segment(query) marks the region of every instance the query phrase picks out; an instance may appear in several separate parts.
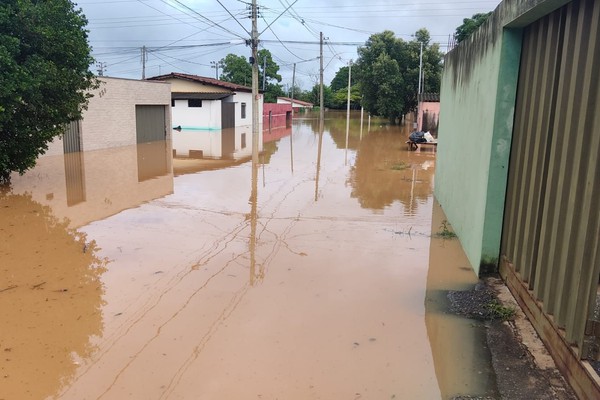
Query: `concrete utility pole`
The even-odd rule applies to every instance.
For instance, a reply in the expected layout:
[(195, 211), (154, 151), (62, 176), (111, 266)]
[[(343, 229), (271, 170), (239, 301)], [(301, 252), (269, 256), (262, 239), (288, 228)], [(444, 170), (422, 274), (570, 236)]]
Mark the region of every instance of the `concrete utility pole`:
[(104, 76), (104, 72), (106, 71), (107, 63), (105, 62), (99, 62), (97, 63), (96, 63), (98, 74), (98, 76)]
[(257, 4), (256, 0), (252, 0), (252, 25), (251, 38), (252, 60), (252, 141), (252, 162), (256, 165), (258, 164), (259, 142), (259, 104), (258, 81), (258, 50), (257, 52), (258, 44), (257, 15)]
[(418, 84), (417, 103), (417, 120), (414, 125), (414, 129), (419, 129), (422, 128), (418, 126), (418, 124), (420, 116), (420, 101), (422, 86), (421, 88), (422, 67), (423, 44), (423, 42), (420, 42), (420, 51), (419, 72), (419, 80)]
[(263, 92), (265, 91), (266, 81), (266, 74), (267, 58), (265, 57), (263, 61), (263, 79), (262, 88)]
[(324, 124), (324, 103), (323, 82), (323, 69), (324, 71), (323, 64), (323, 34), (324, 33), (320, 32), (320, 118), (321, 126), (325, 125)]
[(294, 95), (295, 79), (296, 67), (296, 63), (294, 63), (293, 65), (293, 69), (292, 86), (291, 93), (292, 115), (292, 120), (294, 116), (294, 106), (293, 108), (294, 100)]
[(347, 110), (346, 131), (346, 143), (345, 162), (345, 166), (347, 163), (347, 152), (349, 140), (349, 134), (350, 112), (350, 107), (351, 85), (351, 70), (352, 60), (350, 60), (348, 64), (349, 67), (348, 72), (349, 73), (348, 80), (348, 85), (347, 106)]
[(211, 68), (214, 68), (216, 71), (216, 78), (218, 81), (219, 77), (219, 68), (222, 67), (223, 64), (219, 61), (211, 61)]
[(142, 60), (142, 80), (146, 79), (145, 78), (146, 60), (147, 57), (146, 52), (146, 45), (142, 46), (141, 54)]

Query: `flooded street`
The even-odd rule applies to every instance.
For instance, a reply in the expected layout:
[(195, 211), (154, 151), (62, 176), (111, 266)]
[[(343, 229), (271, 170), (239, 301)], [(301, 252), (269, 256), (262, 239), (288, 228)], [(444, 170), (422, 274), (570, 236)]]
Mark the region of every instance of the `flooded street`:
[(41, 158), (38, 167), (23, 176), (13, 176), (12, 187), (0, 194), (0, 399), (425, 399), (449, 398), (458, 395), (494, 395), (494, 383), (480, 329), (468, 320), (445, 313), (444, 291), (470, 288), (477, 280), (456, 240), (435, 238), (445, 217), (433, 197), (435, 152), (431, 149), (408, 152), (405, 142), (410, 126), (390, 127), (375, 119), (360, 129), (359, 116), (354, 114), (347, 147), (345, 114), (328, 113), (323, 135), (318, 134), (318, 114), (301, 114), (287, 131), (264, 131), (264, 151), (257, 166), (246, 160), (193, 160), (168, 158), (177, 142), (148, 145)]

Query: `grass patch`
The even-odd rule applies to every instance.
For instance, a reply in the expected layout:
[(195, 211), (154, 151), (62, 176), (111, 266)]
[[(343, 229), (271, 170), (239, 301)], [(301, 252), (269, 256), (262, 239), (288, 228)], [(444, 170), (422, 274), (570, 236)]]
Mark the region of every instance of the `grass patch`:
[(494, 319), (498, 319), (504, 321), (510, 320), (514, 318), (516, 311), (514, 307), (508, 307), (495, 300), (487, 304), (488, 309), (493, 320)]
[(448, 222), (447, 220), (443, 220), (440, 226), (440, 230), (435, 236), (439, 238), (448, 239), (452, 239), (457, 237), (457, 236), (454, 232), (449, 229)]
[(409, 166), (409, 165), (405, 163), (401, 162), (399, 163), (392, 164), (390, 168), (393, 170), (398, 170), (396, 171), (404, 170), (410, 167)]

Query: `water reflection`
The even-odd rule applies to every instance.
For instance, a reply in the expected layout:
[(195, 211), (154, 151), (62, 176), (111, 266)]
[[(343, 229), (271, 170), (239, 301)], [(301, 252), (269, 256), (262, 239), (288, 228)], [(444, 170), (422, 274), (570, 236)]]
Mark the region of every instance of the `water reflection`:
[(257, 277), (256, 266), (257, 226), (258, 218), (258, 163), (253, 161), (251, 171), (252, 171), (251, 182), (251, 191), (249, 200), (250, 206), (250, 212), (249, 216), (250, 222), (249, 247), (250, 259), (250, 285), (254, 287), (255, 279), (261, 279), (264, 275), (264, 271), (260, 271)]
[(90, 338), (102, 335), (103, 324), (101, 309), (104, 303), (102, 299), (104, 291), (100, 278), (106, 269), (107, 261), (96, 256), (98, 250), (94, 241), (89, 242), (86, 235), (69, 227), (69, 221), (57, 218), (50, 207), (41, 204), (33, 199), (31, 194), (14, 194), (5, 188), (0, 194), (0, 348), (3, 360), (0, 364), (0, 399), (42, 399), (54, 394), (61, 385), (71, 380), (81, 360), (89, 357), (95, 351)]
[(33, 200), (52, 208), (53, 214), (59, 219), (68, 218), (71, 227), (78, 227), (139, 205), (150, 200), (161, 197), (173, 192), (173, 176), (171, 172), (170, 142), (159, 141), (137, 145), (85, 152), (68, 153), (64, 155), (43, 157), (38, 160), (36, 167), (22, 175), (12, 174), (11, 192), (15, 194), (30, 194)]
[(171, 172), (171, 157), (169, 153), (168, 143), (165, 141), (155, 141), (137, 145), (137, 159), (138, 181), (139, 182), (145, 181), (167, 175)]
[[(173, 153), (174, 157), (179, 158), (225, 160), (242, 160), (249, 159), (252, 154), (252, 126), (248, 125), (233, 128), (214, 130), (195, 130), (187, 129), (173, 130)], [(263, 132), (259, 133), (259, 151), (262, 151)]]
[[(447, 313), (448, 303), (447, 294), (449, 290), (467, 290), (472, 288), (478, 281), (458, 240), (447, 240), (432, 236), (429, 251), (429, 267), (427, 277), (426, 307), (425, 322), (432, 352), (436, 375), (443, 400), (463, 396), (489, 396), (496, 398), (498, 394), (490, 353), (486, 346), (486, 328), (475, 321)], [(436, 201), (433, 208), (432, 233), (438, 232), (445, 217), (440, 205)]]

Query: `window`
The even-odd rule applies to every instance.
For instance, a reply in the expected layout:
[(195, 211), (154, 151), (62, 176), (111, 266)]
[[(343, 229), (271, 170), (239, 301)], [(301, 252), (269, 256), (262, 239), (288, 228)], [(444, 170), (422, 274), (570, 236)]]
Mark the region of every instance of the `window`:
[(241, 148), (244, 149), (245, 149), (247, 145), (246, 142), (246, 133), (242, 133), (241, 138)]
[(173, 98), (171, 101), (171, 107), (175, 107), (175, 101)]
[(246, 118), (246, 103), (241, 103), (241, 118), (244, 119)]
[(188, 107), (202, 107), (202, 100), (200, 99), (188, 99)]

